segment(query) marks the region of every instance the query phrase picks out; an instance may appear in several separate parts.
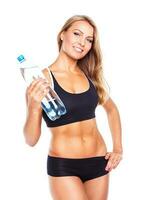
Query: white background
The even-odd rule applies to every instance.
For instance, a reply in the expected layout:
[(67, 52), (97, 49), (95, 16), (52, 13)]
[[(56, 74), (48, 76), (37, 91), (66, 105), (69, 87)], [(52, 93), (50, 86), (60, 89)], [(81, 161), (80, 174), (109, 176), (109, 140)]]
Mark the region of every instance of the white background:
[[(124, 152), (123, 159), (118, 167), (111, 172), (109, 194), (109, 200), (121, 200), (126, 199), (130, 200), (137, 199), (141, 199), (140, 188), (140, 182), (141, 175), (140, 171), (141, 165), (141, 160), (139, 150), (141, 145), (140, 120), (140, 104), (141, 100), (140, 93), (140, 71), (141, 63), (140, 59), (141, 31), (140, 23), (139, 19), (141, 18), (139, 1), (121, 0), (116, 1), (112, 0), (102, 1), (89, 0), (85, 1), (78, 0), (64, 1), (53, 1), (40, 0), (35, 1), (25, 0), (15, 0), (11, 1), (6, 0), (0, 3), (0, 94), (0, 107), (1, 115), (0, 126), (1, 126), (0, 135), (0, 199), (7, 200), (12, 199), (19, 200), (31, 199), (38, 200), (51, 199), (46, 171), (46, 162), (51, 134), (43, 121), (42, 126), (42, 134), (38, 144), (34, 147), (29, 147), (25, 143), (22, 130), (26, 114), (25, 99), (25, 84), (18, 69), (16, 67), (16, 58), (21, 52), (42, 67), (50, 65), (54, 60), (58, 53), (56, 37), (60, 29), (68, 18), (75, 14), (84, 14), (90, 16), (96, 23), (99, 31), (101, 47), (103, 54), (105, 77), (111, 89), (110, 93), (111, 97), (117, 105), (121, 116), (122, 126)], [(96, 112), (98, 126), (107, 144), (109, 152), (112, 148), (111, 137), (105, 112), (102, 107), (97, 107)]]

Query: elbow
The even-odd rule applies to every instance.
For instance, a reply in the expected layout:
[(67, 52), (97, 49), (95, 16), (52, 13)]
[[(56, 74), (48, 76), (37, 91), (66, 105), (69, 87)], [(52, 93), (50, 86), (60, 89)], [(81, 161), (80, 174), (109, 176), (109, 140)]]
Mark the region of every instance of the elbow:
[(118, 112), (118, 110), (117, 106), (114, 101), (110, 98), (103, 106), (108, 115)]
[(111, 109), (107, 111), (107, 116), (113, 118), (114, 120), (115, 116), (118, 116), (119, 115), (119, 111), (118, 111), (117, 107), (115, 107), (111, 108)]
[(113, 114), (118, 113), (118, 109), (116, 105), (113, 106), (109, 109), (107, 110), (107, 114)]
[(25, 142), (28, 146), (33, 147), (37, 144), (37, 140), (33, 139), (35, 138), (27, 137), (24, 132)]
[(37, 144), (37, 142), (29, 140), (26, 138), (25, 137), (25, 142), (28, 146), (33, 147)]

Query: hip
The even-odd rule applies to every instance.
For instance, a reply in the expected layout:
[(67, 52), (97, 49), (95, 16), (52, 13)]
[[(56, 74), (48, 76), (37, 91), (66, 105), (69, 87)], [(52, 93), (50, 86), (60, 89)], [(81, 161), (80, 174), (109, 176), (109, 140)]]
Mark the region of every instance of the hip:
[(105, 159), (105, 156), (100, 156), (85, 158), (67, 158), (48, 156), (47, 163), (47, 173), (48, 175), (57, 177), (58, 176), (77, 176), (84, 182), (88, 180), (96, 178), (107, 174), (109, 172), (105, 170), (108, 160)]

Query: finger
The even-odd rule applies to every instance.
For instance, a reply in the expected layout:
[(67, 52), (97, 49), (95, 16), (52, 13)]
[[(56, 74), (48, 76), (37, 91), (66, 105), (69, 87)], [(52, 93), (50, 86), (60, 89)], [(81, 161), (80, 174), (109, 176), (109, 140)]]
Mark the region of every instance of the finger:
[(111, 154), (110, 159), (111, 163), (113, 163), (119, 158), (114, 154), (115, 153)]
[(109, 160), (105, 168), (105, 170), (109, 171), (110, 168), (112, 164), (110, 160)]
[(41, 95), (40, 94), (41, 101), (47, 94), (48, 90), (46, 89), (40, 93)]
[(38, 90), (33, 96), (34, 101), (39, 102), (37, 103), (41, 103), (42, 100), (45, 96), (47, 92), (46, 88), (45, 90)]
[(120, 162), (121, 158), (122, 160), (121, 155), (115, 154), (114, 154), (111, 156), (112, 163)]
[(33, 80), (29, 88), (31, 89), (31, 90), (35, 87), (40, 83), (45, 83), (43, 82), (48, 83), (49, 83), (47, 79), (43, 78), (39, 78), (41, 77), (38, 78)]
[(109, 157), (108, 164), (107, 162), (106, 170), (110, 170), (110, 169), (112, 166), (115, 160), (115, 158), (113, 154), (111, 153)]
[(28, 101), (28, 95), (32, 93), (31, 92), (35, 84), (37, 84), (38, 81), (39, 83), (39, 79), (34, 79), (28, 87), (27, 86), (26, 93), (26, 104)]
[(37, 91), (40, 86), (43, 85), (48, 84), (45, 79), (39, 78), (38, 81), (33, 83), (33, 86), (32, 84), (28, 91), (28, 93)]
[[(45, 77), (44, 78), (39, 76), (38, 74), (38, 79), (41, 79), (46, 80), (47, 83), (49, 83), (48, 79)], [(33, 77), (33, 79), (36, 79), (36, 77)]]
[(38, 91), (35, 96), (35, 97), (38, 102), (41, 102), (44, 97), (45, 97), (46, 93), (45, 89), (44, 91)]
[(119, 163), (112, 163), (110, 167), (109, 166), (109, 170), (110, 172), (113, 168), (114, 170), (118, 164)]
[(118, 165), (120, 161), (115, 161), (113, 164), (113, 169), (115, 169)]
[(114, 161), (113, 165), (116, 166), (119, 164), (122, 159), (120, 156), (119, 158), (118, 158)]
[(116, 157), (118, 158), (115, 157), (114, 159), (111, 159), (111, 164), (108, 169), (111, 171), (113, 169), (115, 169), (120, 162), (120, 158)]
[(40, 81), (33, 90), (33, 93), (35, 93), (39, 91), (46, 91), (46, 94), (49, 89), (49, 83), (47, 83), (47, 82), (43, 80), (44, 81)]
[(110, 154), (112, 153), (108, 152), (107, 152), (105, 156), (105, 159), (109, 159), (110, 158)]
[(106, 170), (110, 172), (113, 168), (113, 166), (114, 166), (112, 162), (110, 163), (109, 164), (106, 169)]
[(27, 88), (27, 92), (30, 93), (36, 85), (41, 79), (40, 78), (38, 79), (34, 79), (31, 83)]

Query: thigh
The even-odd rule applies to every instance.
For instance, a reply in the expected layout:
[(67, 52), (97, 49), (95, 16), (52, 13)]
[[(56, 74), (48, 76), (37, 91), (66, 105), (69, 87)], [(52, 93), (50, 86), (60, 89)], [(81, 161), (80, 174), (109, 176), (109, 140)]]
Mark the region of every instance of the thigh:
[(108, 195), (109, 181), (109, 174), (106, 174), (106, 175), (86, 181), (84, 183), (85, 190), (89, 200), (107, 200)]
[(74, 176), (68, 176), (54, 177), (49, 175), (49, 183), (51, 194), (53, 198), (53, 200), (88, 200), (83, 183), (82, 182), (78, 177)]

